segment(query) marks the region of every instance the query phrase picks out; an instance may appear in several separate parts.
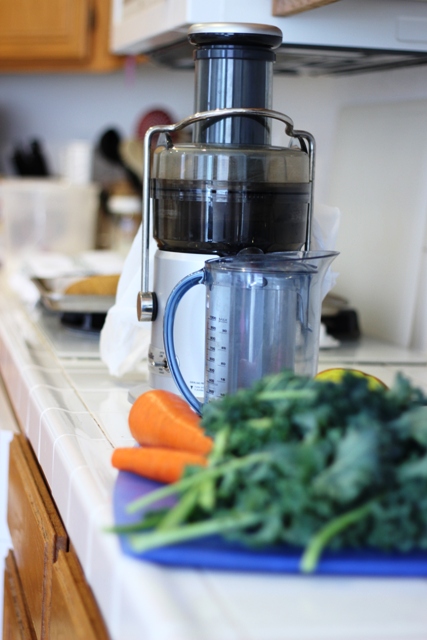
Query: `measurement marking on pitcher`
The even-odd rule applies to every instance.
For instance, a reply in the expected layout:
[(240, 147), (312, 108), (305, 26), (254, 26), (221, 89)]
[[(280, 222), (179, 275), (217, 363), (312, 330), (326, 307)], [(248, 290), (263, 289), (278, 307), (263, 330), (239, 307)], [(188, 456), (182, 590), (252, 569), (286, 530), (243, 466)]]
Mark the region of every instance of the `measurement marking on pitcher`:
[(207, 364), (206, 379), (209, 397), (222, 397), (226, 394), (227, 388), (228, 351), (229, 333), (228, 318), (218, 315), (210, 315), (208, 321), (207, 344)]

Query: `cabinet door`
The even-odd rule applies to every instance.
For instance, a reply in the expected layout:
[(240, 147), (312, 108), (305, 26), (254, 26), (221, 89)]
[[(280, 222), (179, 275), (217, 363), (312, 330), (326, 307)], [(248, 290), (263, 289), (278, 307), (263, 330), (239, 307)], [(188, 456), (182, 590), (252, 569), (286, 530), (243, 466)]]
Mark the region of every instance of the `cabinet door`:
[(339, 0), (273, 0), (273, 16), (287, 16), (292, 15), (323, 6), (337, 1)]
[(77, 558), (72, 551), (67, 553), (60, 551), (53, 567), (52, 598), (51, 602), (50, 631), (49, 638), (53, 639), (58, 638), (62, 640), (108, 640), (108, 635), (91, 591), (86, 581), (82, 570)]
[[(111, 8), (112, 0), (12, 0), (0, 0), (0, 72), (78, 72), (85, 71), (102, 72), (117, 69), (123, 66), (124, 57), (111, 54), (110, 49)], [(25, 29), (19, 25), (18, 16), (23, 10), (23, 5), (28, 8), (26, 15), (33, 17)], [(52, 24), (43, 23), (38, 17), (39, 7), (50, 7), (49, 20)], [(72, 22), (68, 16), (65, 21), (66, 31), (61, 26), (61, 17), (66, 14), (74, 17)], [(146, 59), (142, 56), (138, 56), (139, 62)]]
[(36, 636), (28, 612), (25, 598), (20, 581), (12, 550), (10, 550), (5, 563), (4, 586), (3, 632), (3, 640), (36, 640)]
[(87, 58), (89, 54), (89, 21), (91, 17), (92, 0), (0, 0), (0, 57), (2, 61), (9, 60), (53, 60), (57, 59), (78, 61)]
[(48, 639), (50, 606), (51, 602), (53, 565), (60, 549), (67, 550), (67, 536), (29, 444), (24, 435), (15, 435), (10, 446), (8, 502), (8, 522), (15, 558), (28, 608), (37, 637), (41, 640)]

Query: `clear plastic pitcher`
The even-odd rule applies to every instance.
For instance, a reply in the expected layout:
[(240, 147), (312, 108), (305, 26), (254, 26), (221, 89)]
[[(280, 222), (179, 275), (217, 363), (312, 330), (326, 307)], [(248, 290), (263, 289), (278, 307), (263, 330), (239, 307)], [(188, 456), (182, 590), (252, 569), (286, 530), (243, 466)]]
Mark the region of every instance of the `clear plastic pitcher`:
[[(167, 360), (174, 380), (182, 394), (194, 409), (200, 413), (202, 404), (194, 395), (182, 376), (175, 352), (173, 331), (175, 314), (180, 301), (187, 291), (197, 284), (204, 284), (206, 288), (206, 324), (204, 401), (208, 402), (249, 386), (262, 377), (286, 369), (302, 375), (313, 376), (317, 371), (323, 281), (327, 269), (338, 253), (330, 251), (297, 251), (269, 254), (245, 254), (208, 260), (203, 268), (181, 280), (172, 292), (166, 306), (164, 321), (164, 341)], [(191, 332), (192, 318), (188, 318), (188, 331)]]

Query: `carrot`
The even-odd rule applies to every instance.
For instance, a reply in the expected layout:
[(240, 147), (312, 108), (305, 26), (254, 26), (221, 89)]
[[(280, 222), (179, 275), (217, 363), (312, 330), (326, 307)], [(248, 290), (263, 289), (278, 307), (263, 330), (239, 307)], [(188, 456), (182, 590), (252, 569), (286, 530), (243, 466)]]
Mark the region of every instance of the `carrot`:
[(180, 396), (171, 392), (163, 390), (150, 390), (137, 398), (131, 408), (128, 420), (131, 434), (140, 445), (163, 447), (205, 455), (211, 451), (213, 443), (212, 439), (205, 435), (200, 423), (200, 418)]
[(207, 466), (207, 459), (200, 455), (188, 452), (175, 450), (150, 447), (123, 447), (121, 448), (116, 448), (113, 452), (111, 461), (113, 466), (120, 470), (132, 472), (150, 479), (166, 483), (173, 483), (181, 478), (185, 468), (188, 465)]

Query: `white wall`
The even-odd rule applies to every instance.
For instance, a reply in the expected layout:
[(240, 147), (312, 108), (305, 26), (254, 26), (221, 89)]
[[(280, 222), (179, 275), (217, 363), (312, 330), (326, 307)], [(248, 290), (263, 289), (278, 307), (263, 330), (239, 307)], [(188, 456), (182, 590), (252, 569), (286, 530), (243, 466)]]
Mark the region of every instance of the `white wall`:
[(86, 139), (95, 143), (106, 128), (117, 127), (124, 137), (133, 137), (139, 117), (148, 110), (159, 106), (168, 109), (173, 117), (181, 118), (192, 110), (193, 78), (191, 73), (172, 73), (145, 68), (129, 75), (121, 71), (108, 74), (66, 74), (0, 75), (0, 158), (3, 162), (0, 168), (4, 172), (11, 168), (4, 162), (10, 155), (12, 145), (19, 143), (28, 143), (29, 139), (36, 137), (42, 140), (53, 164), (53, 169), (57, 168), (57, 152), (59, 147), (71, 139)]
[[(421, 234), (411, 243), (395, 236), (389, 242), (395, 228), (387, 227), (388, 233), (369, 234), (371, 229), (365, 211), (346, 209), (343, 203), (361, 202), (360, 192), (363, 186), (358, 175), (360, 156), (346, 160), (354, 171), (354, 178), (347, 182), (348, 192), (341, 202), (334, 202), (330, 194), (334, 173), (338, 167), (334, 160), (337, 144), (337, 121), (343, 107), (362, 105), (382, 105), (387, 108), (391, 103), (407, 104), (422, 100), (427, 105), (427, 65), (339, 78), (323, 78), (286, 81), (285, 77), (276, 79), (275, 101), (281, 100), (280, 107), (292, 116), (298, 128), (307, 129), (313, 133), (317, 142), (316, 177), (316, 197), (318, 201), (343, 208), (337, 246), (341, 253), (334, 267), (340, 274), (335, 292), (347, 297), (358, 311), (363, 332), (395, 343), (405, 347), (411, 346), (427, 352), (427, 237), (422, 237), (427, 225), (418, 225)], [(410, 174), (401, 168), (407, 182), (399, 186), (397, 181), (392, 190), (412, 189), (411, 203), (417, 199), (421, 202), (419, 210), (402, 207), (401, 218), (411, 224), (416, 217), (427, 216), (427, 204), (423, 195), (427, 179), (421, 164)], [(406, 132), (410, 129), (411, 140), (417, 139), (410, 122), (394, 118), (394, 127), (390, 129), (390, 135), (395, 145), (395, 158), (386, 157), (388, 166), (403, 162), (400, 150), (404, 145), (407, 154), (411, 153), (407, 143), (409, 136)], [(369, 156), (369, 147), (381, 144), (361, 127), (360, 138), (366, 137), (366, 155)], [(427, 149), (421, 149), (427, 124), (421, 129), (416, 151), (419, 157), (427, 158)], [(381, 216), (387, 223), (385, 197)], [(355, 281), (360, 292), (355, 291)], [(391, 198), (391, 192), (383, 195)], [(400, 277), (400, 289), (396, 280)], [(404, 270), (406, 281), (402, 282)]]
[[(3, 162), (0, 171), (7, 170), (4, 159), (8, 157), (12, 145), (36, 137), (41, 138), (53, 154), (58, 146), (73, 138), (81, 138), (96, 141), (104, 129), (111, 126), (118, 127), (124, 136), (132, 136), (140, 116), (149, 109), (160, 106), (170, 111), (172, 116), (179, 119), (193, 112), (193, 73), (189, 71), (172, 71), (149, 67), (138, 68), (134, 77), (127, 77), (123, 71), (107, 74), (31, 74), (0, 75), (0, 158)], [(307, 130), (314, 134), (317, 144), (316, 189), (318, 199), (324, 200), (328, 192), (328, 178), (334, 141), (334, 130), (337, 114), (343, 105), (400, 100), (427, 99), (427, 66), (415, 67), (343, 77), (323, 77), (319, 78), (274, 76), (274, 108), (289, 115), (297, 128)], [(284, 142), (279, 134), (278, 142)]]
[[(335, 127), (340, 109), (349, 105), (382, 103), (420, 99), (427, 99), (427, 64), (426, 66), (412, 67), (339, 77), (301, 78), (289, 78), (282, 76), (275, 76), (274, 95), (275, 108), (286, 113), (292, 117), (297, 128), (307, 130), (314, 134), (317, 143), (316, 186), (317, 198), (322, 201), (326, 200), (329, 190), (329, 178), (335, 141)], [(398, 145), (399, 136), (404, 135), (404, 122), (400, 131), (396, 130), (396, 145)]]
[[(33, 137), (39, 137), (45, 144), (54, 161), (57, 148), (73, 138), (84, 138), (96, 142), (104, 129), (111, 126), (117, 127), (124, 136), (133, 136), (139, 116), (150, 109), (158, 106), (169, 110), (173, 118), (180, 119), (193, 112), (193, 73), (189, 71), (172, 71), (150, 67), (138, 68), (134, 77), (128, 77), (122, 71), (104, 75), (60, 75), (56, 74), (14, 75), (0, 75), (0, 158), (3, 162), (0, 171), (5, 169), (4, 159), (8, 157), (13, 144), (27, 141)], [(341, 77), (290, 77), (277, 75), (274, 79), (274, 108), (287, 114), (293, 119), (296, 128), (310, 131), (315, 137), (317, 145), (315, 192), (317, 201), (328, 203), (333, 163), (337, 117), (343, 107), (351, 105), (421, 100), (427, 100), (427, 65)], [(427, 273), (425, 282), (420, 284), (425, 300), (421, 305), (426, 311), (417, 319), (418, 327), (427, 326)], [(405, 123), (397, 123), (394, 134), (397, 154), (400, 137), (405, 135)], [(287, 144), (287, 138), (274, 126), (274, 143)], [(427, 350), (427, 329), (417, 343)], [(427, 249), (423, 253), (427, 265)], [(358, 188), (356, 174), (354, 188)], [(376, 143), (367, 139), (367, 145)], [(351, 302), (351, 290), (347, 293)]]
[(159, 105), (165, 107), (178, 116), (185, 114), (192, 108), (193, 77), (191, 72), (172, 72), (149, 67), (137, 70), (134, 76), (121, 71), (105, 74), (40, 74), (0, 75), (0, 141), (20, 140), (29, 135), (38, 135), (55, 140), (66, 140), (72, 137), (86, 137), (93, 139), (105, 126), (118, 125), (123, 128), (123, 134), (131, 135), (138, 118), (146, 109)]

